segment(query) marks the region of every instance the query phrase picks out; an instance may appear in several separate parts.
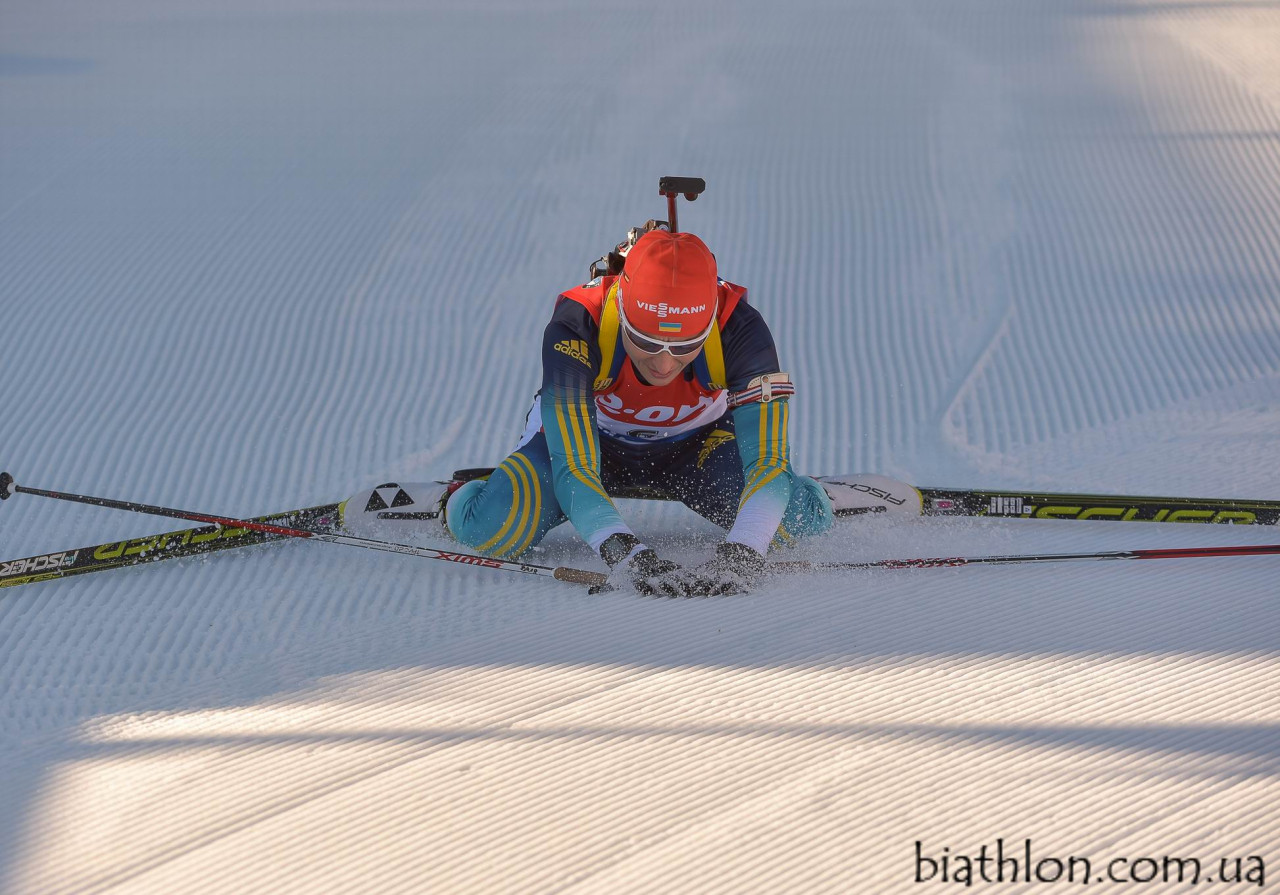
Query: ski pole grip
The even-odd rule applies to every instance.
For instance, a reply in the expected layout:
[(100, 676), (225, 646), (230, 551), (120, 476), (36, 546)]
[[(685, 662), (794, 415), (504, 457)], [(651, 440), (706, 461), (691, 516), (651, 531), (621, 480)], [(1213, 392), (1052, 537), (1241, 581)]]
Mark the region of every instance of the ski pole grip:
[(7, 472), (0, 472), (0, 500), (6, 499), (14, 493), (14, 478)]
[(582, 570), (565, 567), (559, 567), (554, 570), (553, 577), (558, 580), (591, 586), (596, 586), (606, 584), (609, 576), (601, 573)]

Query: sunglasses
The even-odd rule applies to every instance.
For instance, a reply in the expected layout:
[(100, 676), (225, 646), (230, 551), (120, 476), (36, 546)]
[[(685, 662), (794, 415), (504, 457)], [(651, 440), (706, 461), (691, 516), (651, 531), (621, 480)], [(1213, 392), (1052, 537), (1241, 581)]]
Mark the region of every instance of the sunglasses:
[(621, 298), (621, 291), (619, 288), (617, 298), (620, 321), (623, 330), (633, 346), (644, 355), (654, 357), (665, 351), (678, 360), (694, 356), (701, 350), (715, 323), (714, 313), (705, 331), (693, 339), (669, 341), (661, 341), (645, 335), (636, 330), (627, 320)]

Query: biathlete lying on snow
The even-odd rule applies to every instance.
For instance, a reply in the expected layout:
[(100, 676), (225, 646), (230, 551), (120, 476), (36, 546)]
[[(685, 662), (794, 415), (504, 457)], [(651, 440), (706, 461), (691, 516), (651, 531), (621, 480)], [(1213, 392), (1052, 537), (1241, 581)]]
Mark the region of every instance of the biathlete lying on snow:
[[(833, 524), (833, 504), (821, 485), (791, 469), (788, 438), (789, 399), (795, 387), (781, 368), (772, 335), (761, 314), (746, 301), (746, 289), (719, 278), (715, 257), (696, 235), (653, 228), (641, 236), (628, 251), (620, 275), (600, 277), (560, 294), (543, 336), (543, 380), (517, 447), (488, 478), (450, 484), (446, 492), (412, 498), (396, 485), (354, 496), (344, 511), (344, 525), (359, 530), (362, 516), (422, 517), (423, 513), (377, 513), (402, 504), (407, 511), (438, 500), (447, 531), (460, 543), (495, 557), (516, 558), (567, 519), (613, 571), (611, 581), (628, 581), (641, 593), (687, 596), (741, 593), (762, 573), (769, 547), (826, 531)], [(644, 544), (623, 520), (610, 495), (640, 487), (676, 500), (728, 531), (710, 562), (684, 569)]]

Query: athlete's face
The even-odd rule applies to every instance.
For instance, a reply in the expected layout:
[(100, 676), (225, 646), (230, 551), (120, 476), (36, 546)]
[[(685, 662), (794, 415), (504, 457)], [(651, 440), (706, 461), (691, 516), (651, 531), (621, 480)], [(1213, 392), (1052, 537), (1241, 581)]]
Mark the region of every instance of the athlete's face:
[[(697, 351), (684, 357), (677, 358), (667, 351), (663, 351), (656, 355), (646, 354), (637, 348), (624, 328), (623, 333), (623, 345), (633, 365), (645, 381), (652, 385), (659, 386), (668, 384), (683, 372), (685, 368), (697, 358), (702, 351)], [(678, 341), (673, 339), (664, 339), (660, 337), (651, 337), (656, 341)]]

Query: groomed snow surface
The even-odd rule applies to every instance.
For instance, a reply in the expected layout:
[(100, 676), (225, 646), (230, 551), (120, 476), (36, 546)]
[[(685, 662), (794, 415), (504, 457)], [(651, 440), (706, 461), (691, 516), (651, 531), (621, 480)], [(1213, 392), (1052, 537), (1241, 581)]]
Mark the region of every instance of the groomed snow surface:
[[(1090, 0), (852, 0), (840, 3), (320, 0), (6, 2), (0, 8), (0, 462), (20, 483), (244, 516), (323, 503), (383, 481), (429, 479), (503, 459), (539, 379), (539, 335), (555, 296), (631, 226), (663, 214), (659, 174), (704, 175), (709, 192), (681, 213), (770, 321), (799, 390), (791, 413), (794, 462), (807, 473), (878, 472), (923, 485), (1280, 498), (1280, 17), (1275, 3)], [(1262, 859), (1268, 886), (1280, 875), (1280, 563), (1273, 557), (795, 576), (743, 597), (688, 601), (598, 595), (558, 582), (317, 544), (293, 542), (0, 591), (0, 891), (19, 893), (126, 892), (921, 892), (958, 890), (915, 859), (1016, 851), (1148, 874), (1141, 858)], [(818, 560), (1275, 542), (1275, 528), (983, 520), (886, 523), (864, 518), (800, 550)], [(182, 527), (162, 520), (20, 496), (0, 505), (0, 560)], [(674, 558), (698, 561), (717, 534), (679, 507), (626, 504), (636, 529)], [(1257, 882), (1175, 883), (1093, 883), (1088, 891), (1258, 891)], [(532, 561), (600, 568), (572, 531), (559, 530)], [(1070, 890), (1019, 878), (988, 891)]]

